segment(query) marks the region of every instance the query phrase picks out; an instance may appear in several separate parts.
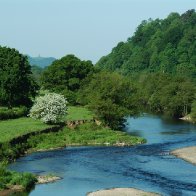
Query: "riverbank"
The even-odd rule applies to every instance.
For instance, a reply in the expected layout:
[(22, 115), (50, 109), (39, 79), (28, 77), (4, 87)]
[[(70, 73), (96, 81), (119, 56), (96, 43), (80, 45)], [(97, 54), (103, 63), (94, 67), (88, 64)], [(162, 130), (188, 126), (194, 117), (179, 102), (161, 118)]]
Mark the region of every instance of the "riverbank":
[(31, 187), (26, 187), (23, 185), (18, 185), (10, 184), (6, 186), (3, 190), (0, 190), (0, 195), (3, 196), (8, 196), (15, 193), (19, 193), (25, 191), (30, 191), (35, 184), (43, 184), (52, 183), (62, 179), (62, 178), (55, 176), (49, 175), (47, 176), (36, 176), (32, 177), (34, 178), (33, 186), (32, 184)]
[(3, 196), (8, 196), (12, 194), (18, 193), (24, 191), (24, 188), (20, 185), (13, 185), (15, 186), (11, 186), (9, 189), (1, 190), (0, 191), (0, 195)]
[(179, 149), (177, 149), (171, 152), (171, 154), (186, 161), (191, 163), (195, 165), (196, 165), (196, 146), (191, 146), (193, 147), (187, 147)]
[[(40, 121), (29, 118), (21, 118), (13, 120), (0, 121), (0, 161), (10, 162), (14, 161), (21, 156), (25, 155), (25, 154), (37, 151), (53, 150), (64, 147), (69, 146), (119, 146), (119, 147), (136, 145), (145, 143), (147, 141), (145, 139), (138, 137), (132, 136), (124, 132), (119, 131), (115, 131), (97, 124), (93, 121), (93, 117), (92, 113), (85, 108), (79, 107), (72, 107), (68, 110), (69, 114), (66, 118), (71, 121), (77, 120), (76, 121), (83, 119), (84, 124), (78, 124), (69, 128), (65, 123), (61, 125), (46, 125)], [(35, 176), (31, 174), (26, 174), (9, 171), (4, 167), (2, 172), (0, 170), (0, 190), (7, 190), (3, 194), (7, 191), (8, 192), (11, 190), (15, 191), (22, 190), (22, 189), (26, 190), (34, 186), (36, 182)], [(24, 185), (21, 180), (25, 175), (29, 177), (25, 179)], [(6, 172), (10, 174), (10, 178), (8, 181), (6, 176)], [(47, 183), (47, 180), (42, 178), (42, 183)], [(16, 180), (13, 183), (13, 179)], [(85, 122), (88, 120), (90, 122)], [(21, 186), (22, 188), (18, 188)]]
[(102, 190), (94, 192), (87, 194), (87, 196), (160, 196), (160, 195), (155, 193), (147, 192), (140, 190), (132, 188), (113, 188), (115, 189)]
[(14, 192), (31, 190), (34, 186), (37, 181), (37, 179), (35, 175), (30, 173), (23, 173), (7, 170), (6, 165), (6, 164), (1, 163), (0, 166), (0, 195), (5, 195), (11, 193), (9, 192)]
[(190, 114), (183, 117), (179, 119), (185, 121), (192, 123), (196, 123), (196, 120), (192, 118)]
[[(121, 147), (126, 146), (131, 146), (145, 143), (146, 141), (145, 139), (138, 137), (132, 136), (124, 132), (111, 130), (111, 129), (96, 125), (96, 123), (84, 123), (86, 124), (79, 125), (73, 129), (66, 127), (58, 131), (44, 132), (37, 132), (37, 134), (29, 135), (28, 133), (28, 137), (24, 136), (23, 135), (24, 139), (22, 139), (23, 143), (15, 143), (19, 141), (16, 137), (14, 144), (2, 146), (3, 147), (1, 156), (7, 155), (3, 158), (12, 157), (16, 157), (25, 153), (25, 151), (29, 153), (37, 151), (55, 150), (55, 149), (67, 146), (95, 146), (99, 145), (103, 146), (117, 146)], [(26, 174), (9, 171), (4, 166), (4, 172), (0, 172), (0, 179), (2, 179), (0, 186), (1, 191), (0, 195), (8, 195), (15, 192), (22, 191), (30, 189), (36, 185), (34, 184), (40, 184), (52, 182), (61, 179), (57, 177), (49, 176), (36, 177), (32, 174)], [(11, 175), (8, 182), (7, 180), (7, 174)], [(8, 152), (4, 153), (3, 149), (4, 149)], [(9, 160), (14, 160), (13, 158), (9, 158)], [(18, 179), (14, 182), (13, 179)]]
[(132, 136), (127, 133), (120, 131), (111, 130), (111, 129), (96, 125), (95, 123), (87, 123), (80, 125), (73, 129), (67, 128), (69, 127), (64, 127), (61, 131), (57, 132), (44, 133), (39, 135), (31, 136), (33, 137), (29, 138), (28, 143), (31, 144), (30, 152), (35, 151), (41, 151), (57, 149), (61, 147), (72, 146), (117, 146), (121, 147), (126, 146), (131, 146), (145, 143), (146, 141), (145, 139), (140, 137)]

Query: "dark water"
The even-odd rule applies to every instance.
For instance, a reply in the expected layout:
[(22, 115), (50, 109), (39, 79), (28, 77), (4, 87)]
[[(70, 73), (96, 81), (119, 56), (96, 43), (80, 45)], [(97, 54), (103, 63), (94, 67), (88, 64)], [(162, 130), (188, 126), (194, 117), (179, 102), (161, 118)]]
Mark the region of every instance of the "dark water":
[(196, 145), (196, 126), (183, 122), (164, 119), (154, 116), (147, 115), (137, 119), (129, 118), (126, 131), (135, 135), (143, 136), (148, 140), (148, 144), (132, 147), (83, 147), (67, 148), (60, 150), (36, 153), (30, 155), (19, 159), (16, 163), (11, 164), (10, 168), (14, 170), (31, 172), (42, 175), (51, 173), (64, 178), (60, 181), (45, 185), (39, 185), (29, 194), (32, 196), (83, 196), (88, 192), (106, 188), (119, 187), (132, 187), (159, 193), (163, 195), (184, 196), (192, 196), (196, 195), (196, 166), (193, 165), (169, 155), (169, 150), (187, 146)]

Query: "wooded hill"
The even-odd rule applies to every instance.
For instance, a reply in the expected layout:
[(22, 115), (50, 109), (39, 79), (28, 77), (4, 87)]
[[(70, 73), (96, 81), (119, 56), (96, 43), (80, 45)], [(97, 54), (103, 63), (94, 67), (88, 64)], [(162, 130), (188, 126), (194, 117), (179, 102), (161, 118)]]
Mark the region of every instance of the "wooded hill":
[(117, 71), (127, 75), (143, 72), (154, 72), (169, 73), (173, 74), (178, 75), (188, 76), (193, 78), (196, 77), (196, 15), (195, 10), (190, 10), (185, 13), (181, 15), (177, 13), (171, 13), (167, 18), (162, 20), (158, 19), (154, 20), (150, 19), (148, 21), (144, 20), (137, 28), (133, 36), (129, 38), (126, 42), (120, 42), (117, 46), (113, 48), (110, 54), (101, 58), (96, 65), (101, 68), (106, 70)]
[(52, 57), (39, 57), (41, 56), (36, 57), (32, 57), (27, 55), (29, 64), (32, 66), (36, 66), (35, 65), (40, 67), (43, 68), (44, 68), (52, 64), (56, 59)]

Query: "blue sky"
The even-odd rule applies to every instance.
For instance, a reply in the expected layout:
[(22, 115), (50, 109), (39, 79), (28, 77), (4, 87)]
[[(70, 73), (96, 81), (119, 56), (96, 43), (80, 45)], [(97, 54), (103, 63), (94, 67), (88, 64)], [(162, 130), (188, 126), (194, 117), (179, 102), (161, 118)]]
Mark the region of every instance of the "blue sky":
[(21, 53), (28, 54), (32, 56), (51, 56), (59, 58), (67, 54), (74, 54), (84, 60), (91, 60), (95, 62), (102, 56), (108, 54), (111, 50), (118, 42), (127, 40), (127, 38), (132, 36), (136, 28), (141, 22), (143, 20), (167, 17), (169, 13), (174, 12), (182, 13), (190, 9), (195, 9), (196, 5), (196, 0), (0, 0), (0, 45), (17, 48)]

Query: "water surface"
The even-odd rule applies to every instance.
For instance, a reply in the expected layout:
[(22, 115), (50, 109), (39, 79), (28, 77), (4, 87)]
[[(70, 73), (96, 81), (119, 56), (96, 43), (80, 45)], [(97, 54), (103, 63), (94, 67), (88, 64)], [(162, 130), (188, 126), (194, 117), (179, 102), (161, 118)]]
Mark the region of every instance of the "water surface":
[(88, 192), (95, 191), (101, 189), (117, 187), (132, 187), (141, 189), (147, 191), (156, 192), (167, 196), (171, 195), (176, 196), (192, 196), (196, 195), (196, 166), (182, 160), (169, 155), (169, 151), (181, 147), (196, 145), (196, 126), (180, 121), (176, 121), (155, 116), (147, 115), (136, 119), (130, 117), (126, 127), (126, 131), (132, 134), (144, 137), (148, 140), (147, 144), (131, 147), (71, 147), (53, 151), (35, 153), (21, 158), (14, 163), (10, 165), (10, 168), (17, 171), (24, 171), (31, 172), (42, 175), (50, 173), (62, 177), (63, 179), (55, 183), (36, 186), (34, 190), (30, 194), (30, 196), (83, 196)]

